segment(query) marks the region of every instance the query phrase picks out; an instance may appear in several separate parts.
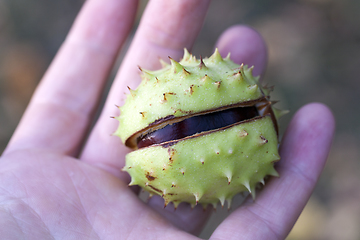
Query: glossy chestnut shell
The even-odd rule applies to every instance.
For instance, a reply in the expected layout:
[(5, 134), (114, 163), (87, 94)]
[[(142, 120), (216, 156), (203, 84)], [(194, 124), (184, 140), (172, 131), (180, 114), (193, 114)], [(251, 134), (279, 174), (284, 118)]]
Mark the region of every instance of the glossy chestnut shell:
[(159, 144), (165, 142), (181, 139), (192, 135), (198, 133), (211, 130), (220, 128), (225, 127), (234, 123), (238, 122), (258, 116), (259, 114), (255, 106), (248, 107), (240, 107), (236, 108), (228, 109), (218, 112), (214, 112), (192, 117), (176, 123), (170, 124), (161, 129), (149, 133), (142, 137), (138, 138), (137, 143), (138, 148), (146, 147), (155, 144)]
[(277, 123), (273, 112), (270, 106), (272, 104), (264, 99), (251, 106), (240, 106), (212, 112), (205, 113), (201, 115), (197, 115), (175, 122), (173, 118), (169, 117), (169, 119), (164, 121), (170, 123), (162, 128), (142, 134), (137, 139), (137, 147), (139, 148), (147, 147), (156, 144), (161, 144), (176, 141), (190, 136), (194, 136), (200, 133), (216, 129), (220, 129), (233, 124), (267, 114), (270, 114), (277, 132)]

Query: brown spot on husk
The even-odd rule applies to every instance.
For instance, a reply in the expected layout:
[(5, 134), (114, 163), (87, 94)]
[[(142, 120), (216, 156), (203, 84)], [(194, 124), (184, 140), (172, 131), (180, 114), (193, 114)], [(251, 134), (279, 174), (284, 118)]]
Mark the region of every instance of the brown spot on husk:
[(150, 181), (152, 181), (156, 179), (157, 178), (153, 176), (152, 177), (148, 171), (146, 174), (146, 178)]
[(149, 187), (153, 189), (153, 190), (157, 192), (162, 193), (162, 191), (156, 188), (151, 185), (148, 185)]

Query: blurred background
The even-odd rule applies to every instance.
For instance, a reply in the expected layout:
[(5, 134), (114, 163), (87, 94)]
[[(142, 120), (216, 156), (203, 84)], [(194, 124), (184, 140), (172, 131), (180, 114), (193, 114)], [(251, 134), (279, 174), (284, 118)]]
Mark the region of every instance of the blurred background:
[[(281, 100), (278, 106), (292, 111), (281, 120), (282, 133), (294, 113), (305, 104), (315, 101), (327, 104), (335, 114), (337, 123), (337, 132), (327, 164), (313, 195), (288, 238), (289, 240), (302, 239), (334, 239), (351, 240), (360, 239), (360, 126), (360, 113), (356, 112), (360, 101), (360, 83), (358, 75), (360, 67), (360, 0), (275, 0), (271, 1), (251, 0), (213, 0), (203, 28), (193, 49), (193, 54), (207, 56), (211, 54), (217, 38), (225, 29), (234, 24), (247, 24), (258, 30), (267, 41), (269, 52), (269, 64), (264, 78), (265, 82), (276, 86), (273, 98)], [(3, 151), (23, 112), (35, 88), (65, 37), (77, 13), (83, 4), (84, 0), (0, 0), (0, 153)], [(228, 212), (220, 209), (214, 215), (201, 236), (206, 238)], [(139, 17), (147, 1), (143, 0), (140, 5)]]

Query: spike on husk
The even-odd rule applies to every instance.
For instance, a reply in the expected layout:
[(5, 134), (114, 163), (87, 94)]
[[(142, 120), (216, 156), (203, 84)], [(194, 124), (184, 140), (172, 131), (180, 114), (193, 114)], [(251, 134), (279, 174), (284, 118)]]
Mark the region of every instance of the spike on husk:
[(182, 59), (181, 62), (186, 61), (190, 61), (192, 58), (192, 54), (190, 54), (188, 50), (185, 48), (184, 49), (184, 54)]
[(141, 75), (142, 80), (149, 80), (154, 78), (154, 76), (150, 71), (142, 69), (139, 65), (138, 67), (142, 74)]
[(162, 68), (168, 68), (166, 67), (170, 66), (170, 64), (166, 62), (162, 59), (159, 59), (160, 65), (161, 63)]
[(277, 108), (273, 108), (273, 111), (277, 119), (278, 119), (287, 114), (288, 113), (290, 112), (287, 110), (282, 110)]
[(171, 64), (171, 70), (173, 73), (177, 73), (182, 72), (184, 68), (183, 67), (180, 63), (174, 60), (170, 57), (169, 57)]
[(212, 53), (214, 54), (210, 56), (209, 60), (215, 62), (222, 62), (223, 60), (223, 59), (220, 54), (217, 48), (216, 48), (214, 53)]

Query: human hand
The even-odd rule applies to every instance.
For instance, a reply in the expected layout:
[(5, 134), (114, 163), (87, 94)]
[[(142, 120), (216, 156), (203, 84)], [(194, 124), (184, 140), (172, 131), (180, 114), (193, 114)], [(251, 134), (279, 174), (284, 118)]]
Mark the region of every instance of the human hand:
[[(119, 115), (116, 105), (122, 104), (127, 85), (134, 89), (140, 81), (137, 65), (147, 69), (159, 68), (158, 58), (166, 59), (169, 55), (176, 59), (180, 58), (184, 47), (190, 49), (202, 24), (209, 2), (189, 0), (173, 2), (164, 0), (150, 1), (131, 46), (115, 79), (102, 112), (93, 129), (89, 130), (106, 81), (117, 55), (129, 32), (135, 15), (137, 0), (87, 0), (70, 33), (36, 91), (18, 127), (0, 160), (0, 236), (5, 239), (152, 239), (196, 239), (192, 234), (198, 234), (212, 210), (204, 211), (200, 205), (191, 210), (189, 205), (181, 204), (175, 212), (169, 206), (163, 210), (160, 198), (153, 197), (147, 204), (140, 201), (136, 194), (138, 190), (127, 187), (129, 176), (120, 170), (124, 165), (124, 156), (128, 151), (116, 137), (109, 136), (115, 131), (118, 123), (108, 117)], [(286, 237), (309, 198), (327, 157), (334, 129), (334, 120), (330, 111), (322, 104), (309, 104), (296, 113), (285, 134), (280, 151), (282, 159), (276, 167), (281, 177), (271, 179), (254, 201), (250, 200), (234, 211), (213, 233), (212, 239), (282, 239)], [(262, 74), (266, 64), (266, 49), (263, 41), (257, 33), (246, 27), (237, 26), (229, 29), (220, 37), (217, 46), (222, 54), (230, 52), (234, 62), (255, 65), (255, 74)]]

